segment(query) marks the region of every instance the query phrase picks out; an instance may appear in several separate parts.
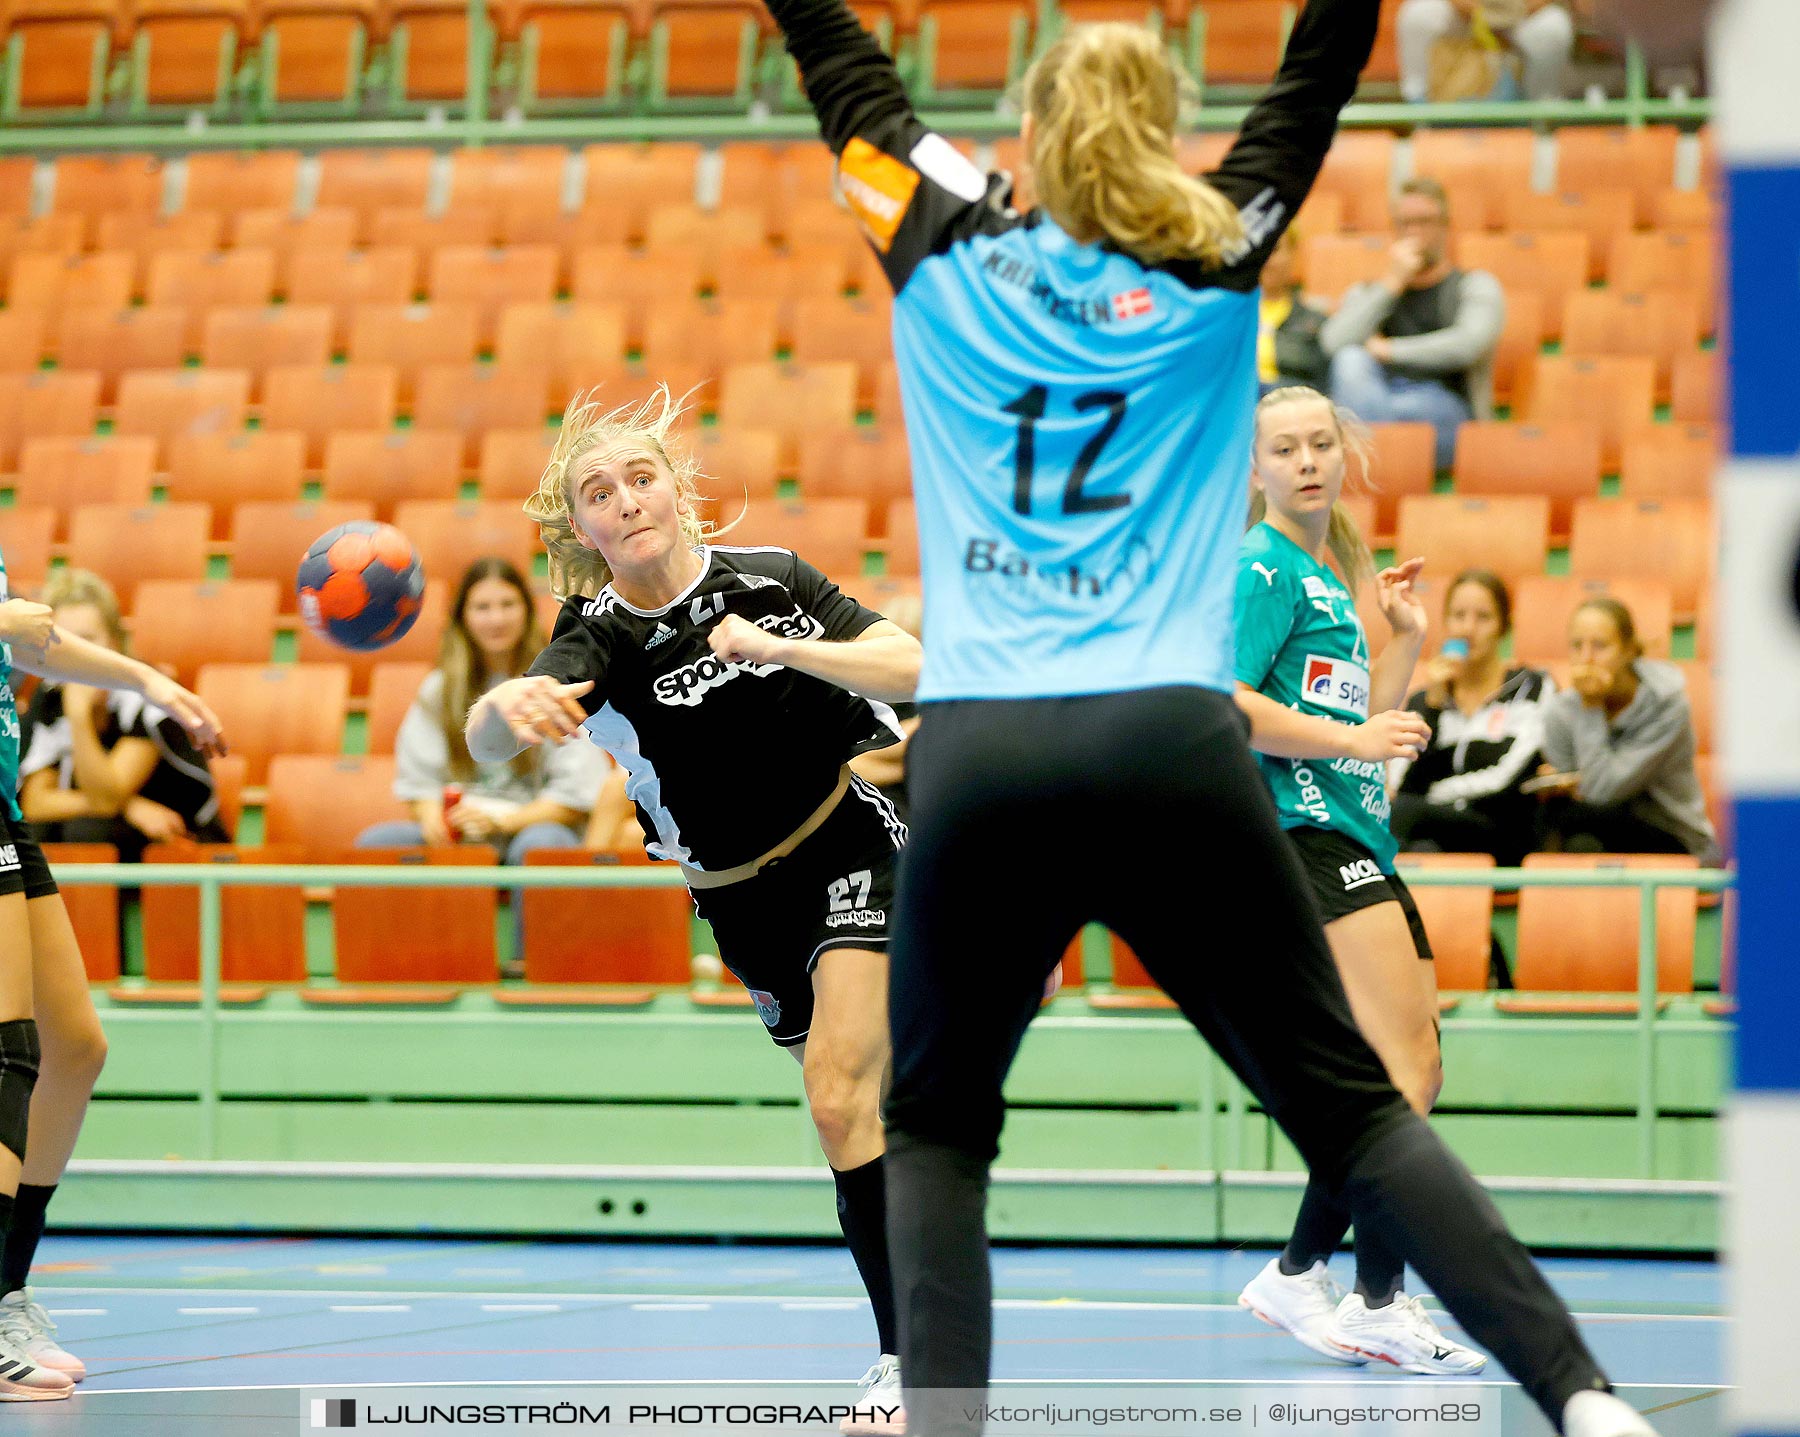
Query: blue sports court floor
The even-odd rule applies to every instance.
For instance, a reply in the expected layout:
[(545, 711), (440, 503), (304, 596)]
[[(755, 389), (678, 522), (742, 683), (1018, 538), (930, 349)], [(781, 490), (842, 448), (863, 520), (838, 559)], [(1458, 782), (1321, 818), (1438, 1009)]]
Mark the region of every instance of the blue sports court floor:
[[(51, 1237), (41, 1253), (35, 1292), (92, 1373), (72, 1401), (0, 1407), (6, 1429), (61, 1437), (297, 1433), (300, 1388), (484, 1383), (565, 1384), (713, 1379), (842, 1381), (847, 1392), (874, 1355), (874, 1335), (848, 1255), (840, 1248), (352, 1239)], [(1418, 1383), (1420, 1379), (1330, 1365), (1235, 1307), (1235, 1293), (1269, 1255), (1262, 1252), (1040, 1248), (996, 1252), (997, 1380), (1188, 1381)], [(1620, 1388), (1669, 1435), (1724, 1432), (1721, 1275), (1712, 1263), (1557, 1259), (1545, 1266)], [(1548, 1429), (1508, 1418), (1507, 1435)], [(1491, 1367), (1481, 1382), (1506, 1380)]]

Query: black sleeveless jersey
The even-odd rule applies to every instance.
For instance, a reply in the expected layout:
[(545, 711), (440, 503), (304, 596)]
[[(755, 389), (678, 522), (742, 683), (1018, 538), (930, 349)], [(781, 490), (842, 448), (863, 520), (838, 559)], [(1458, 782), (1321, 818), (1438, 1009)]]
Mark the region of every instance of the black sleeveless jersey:
[(588, 713), (584, 731), (623, 767), (652, 855), (710, 871), (733, 867), (769, 850), (798, 828), (832, 791), (843, 762), (858, 753), (891, 745), (902, 737), (894, 708), (783, 666), (726, 663), (711, 652), (706, 635), (729, 612), (783, 636), (845, 642), (881, 620), (788, 549), (712, 546), (703, 550), (704, 568), (693, 584), (666, 607), (647, 611), (628, 604), (610, 586), (594, 599), (575, 597), (563, 604), (551, 641), (527, 671), (568, 683), (596, 681), (582, 702)]

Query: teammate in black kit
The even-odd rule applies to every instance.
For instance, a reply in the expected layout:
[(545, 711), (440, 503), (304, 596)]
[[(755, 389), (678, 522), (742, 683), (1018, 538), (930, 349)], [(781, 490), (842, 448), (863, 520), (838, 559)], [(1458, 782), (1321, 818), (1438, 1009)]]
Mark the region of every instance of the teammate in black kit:
[[(1548, 1417), (1573, 1437), (1622, 1437), (1650, 1430), (1607, 1386), (1573, 1322), (1477, 1184), (1400, 1097), (1353, 1020), (1310, 892), (1245, 745), (1246, 722), (1233, 703), (1232, 596), (1252, 441), (1259, 272), (1313, 184), (1375, 41), (1380, 0), (1309, 0), (1293, 29), (1279, 75), (1218, 169), (1201, 180), (1180, 171), (1173, 151), (1180, 89), (1160, 36), (1130, 25), (1068, 26), (1026, 77), (1021, 139), (1041, 209), (1015, 214), (1007, 176), (982, 174), (916, 116), (891, 60), (840, 0), (768, 0), (838, 166), (839, 185), (895, 292), (892, 330), (912, 462), (928, 629), (908, 778), (914, 831), (901, 880), (890, 989), (895, 1069), (887, 1108), (890, 1235), (911, 1437), (974, 1435), (992, 1347), (985, 1191), (1004, 1116), (1003, 1083), (1057, 956), (1083, 921), (1100, 920), (1119, 933), (1292, 1139), (1320, 1180), (1416, 1267), (1463, 1326), (1515, 1373)], [(1115, 834), (1114, 846), (1077, 848), (1070, 833)]]
[(680, 862), (699, 911), (712, 926), (724, 961), (752, 992), (770, 1037), (801, 1060), (808, 1103), (837, 1185), (839, 1219), (874, 1306), (882, 1354), (866, 1376), (860, 1407), (899, 1407), (897, 1347), (886, 1245), (880, 1093), (888, 1058), (885, 958), (897, 855), (907, 832), (888, 801), (846, 767), (851, 756), (899, 741), (899, 720), (889, 703), (909, 698), (916, 683), (921, 647), (908, 633), (858, 603), (786, 548), (709, 546), (694, 507), (694, 466), (668, 439), (679, 409), (665, 391), (641, 406), (604, 414), (592, 402), (572, 404), (538, 493), (527, 505), (550, 551), (553, 583), (566, 600), (549, 645), (523, 677), (495, 686), (472, 708), (466, 733), (477, 761), (502, 761), (527, 745), (585, 735), (621, 764), (653, 856)]

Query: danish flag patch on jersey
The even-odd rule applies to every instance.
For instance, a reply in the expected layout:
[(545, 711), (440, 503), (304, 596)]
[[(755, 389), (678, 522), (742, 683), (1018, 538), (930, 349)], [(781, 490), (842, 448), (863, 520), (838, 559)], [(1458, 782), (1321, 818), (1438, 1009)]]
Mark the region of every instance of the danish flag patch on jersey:
[(1152, 313), (1154, 309), (1154, 302), (1148, 287), (1139, 287), (1134, 289), (1118, 293), (1111, 297), (1110, 304), (1113, 317), (1121, 321), (1137, 318)]

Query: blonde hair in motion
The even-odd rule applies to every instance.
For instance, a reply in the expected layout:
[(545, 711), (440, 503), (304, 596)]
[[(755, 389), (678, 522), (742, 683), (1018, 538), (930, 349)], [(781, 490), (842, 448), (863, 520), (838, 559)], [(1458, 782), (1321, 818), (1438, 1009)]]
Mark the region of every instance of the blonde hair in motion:
[(1036, 193), (1045, 211), (1074, 238), (1085, 243), (1105, 238), (1147, 265), (1186, 258), (1217, 268), (1245, 234), (1236, 208), (1213, 186), (1181, 170), (1173, 149), (1184, 89), (1191, 92), (1192, 82), (1171, 63), (1158, 36), (1138, 25), (1105, 23), (1069, 27), (1031, 67), (1023, 83), (1024, 107), (1033, 118), (1031, 165)]
[(522, 507), (536, 523), (548, 554), (551, 590), (560, 600), (576, 595), (594, 597), (612, 580), (611, 569), (602, 555), (582, 543), (573, 526), (571, 485), (585, 458), (596, 450), (634, 444), (655, 456), (670, 470), (683, 507), (680, 518), (682, 540), (695, 548), (724, 529), (701, 519), (697, 509), (699, 469), (694, 457), (670, 439), (676, 422), (685, 412), (685, 396), (677, 400), (666, 385), (659, 385), (652, 395), (637, 403), (604, 409), (593, 390), (575, 395), (564, 412), (561, 430), (535, 494)]
[[(1287, 403), (1317, 401), (1327, 404), (1344, 450), (1361, 462), (1365, 483), (1373, 453), (1373, 440), (1369, 429), (1355, 414), (1308, 386), (1288, 386), (1271, 391), (1257, 404), (1253, 448), (1260, 442), (1262, 418), (1266, 410)], [(1326, 544), (1350, 592), (1354, 595), (1375, 576), (1374, 560), (1355, 521), (1341, 502), (1334, 503), (1329, 518)], [(1248, 527), (1261, 523), (1267, 513), (1266, 495), (1260, 488), (1252, 488)]]

